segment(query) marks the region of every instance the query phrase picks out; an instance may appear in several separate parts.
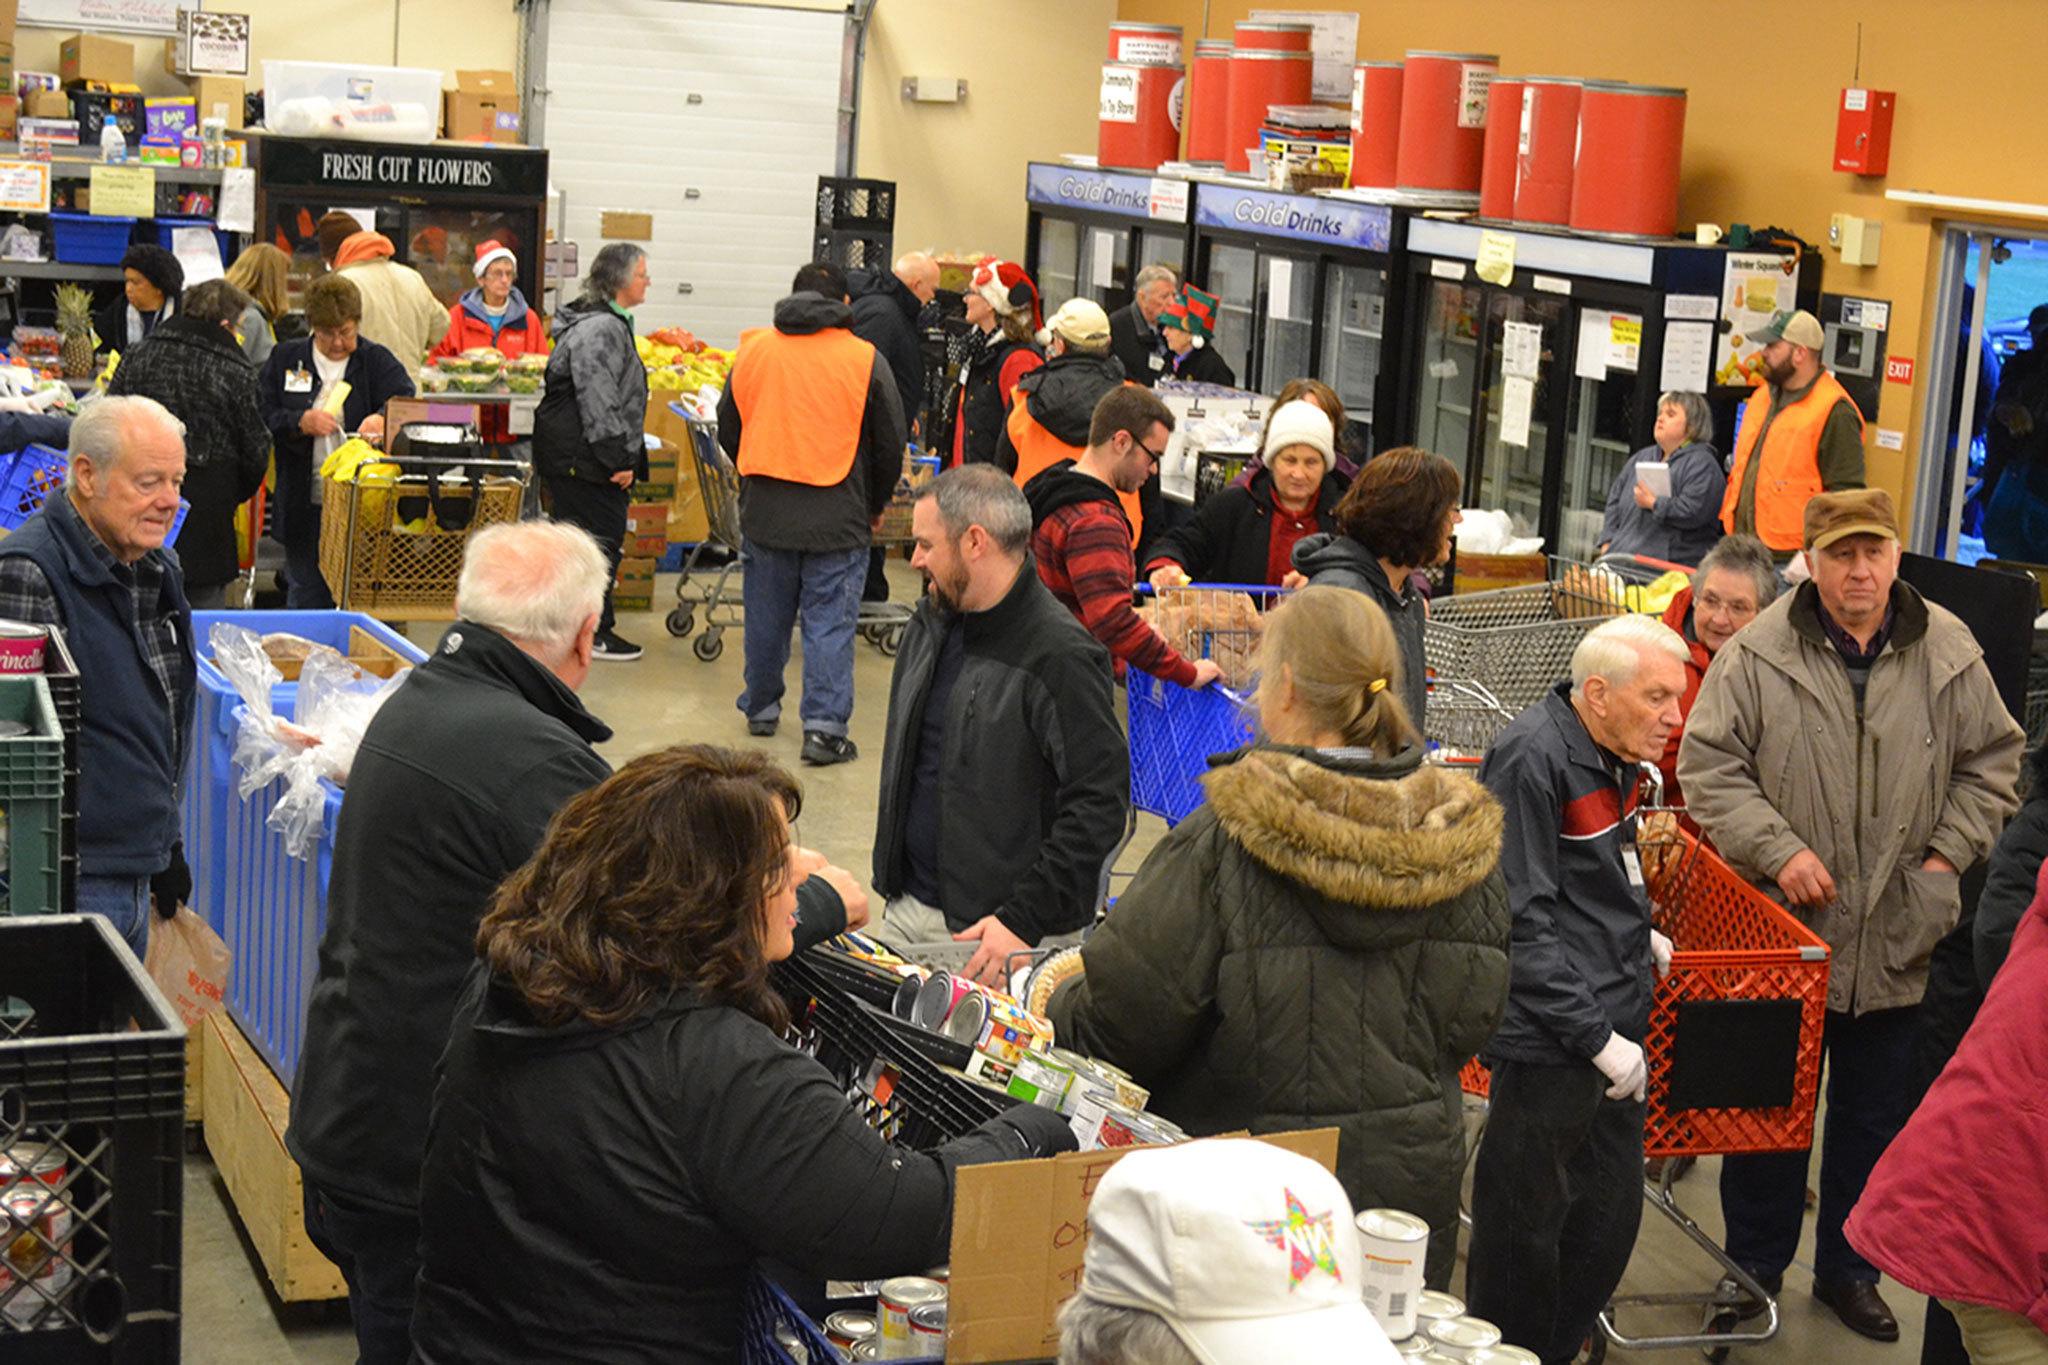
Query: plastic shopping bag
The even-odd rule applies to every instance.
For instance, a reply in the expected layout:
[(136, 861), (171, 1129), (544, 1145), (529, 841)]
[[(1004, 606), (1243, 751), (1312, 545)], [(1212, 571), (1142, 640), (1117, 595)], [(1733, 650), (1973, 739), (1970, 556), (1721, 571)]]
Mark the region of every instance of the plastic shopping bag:
[(149, 911), (151, 923), (144, 966), (154, 982), (176, 1008), (187, 1028), (195, 1028), (204, 1016), (220, 1008), (233, 959), (230, 949), (205, 921), (188, 907), (181, 906), (174, 918), (166, 920)]

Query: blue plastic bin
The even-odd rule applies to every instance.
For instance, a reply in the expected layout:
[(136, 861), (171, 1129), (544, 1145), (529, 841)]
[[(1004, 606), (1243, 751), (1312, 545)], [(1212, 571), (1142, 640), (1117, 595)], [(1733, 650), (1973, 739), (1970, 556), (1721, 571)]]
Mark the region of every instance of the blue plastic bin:
[(132, 217), (92, 215), (53, 210), (49, 215), (52, 227), (55, 261), (67, 264), (118, 265), (126, 251), (137, 220)]
[[(68, 454), (49, 446), (33, 443), (15, 452), (0, 457), (0, 531), (15, 530), (42, 507), (50, 493), (62, 488), (68, 468)], [(190, 508), (190, 503), (182, 499), (166, 543), (175, 545)]]
[(174, 231), (183, 228), (203, 228), (212, 232), (224, 266), (232, 261), (235, 255), (231, 235), (219, 229), (213, 219), (193, 217), (159, 216), (153, 220), (158, 244), (167, 251), (174, 251)]
[(1206, 795), (1199, 779), (1207, 770), (1209, 756), (1238, 749), (1253, 739), (1255, 714), (1248, 698), (1218, 684), (1194, 690), (1132, 670), (1128, 690), (1132, 804), (1175, 825), (1203, 803)]

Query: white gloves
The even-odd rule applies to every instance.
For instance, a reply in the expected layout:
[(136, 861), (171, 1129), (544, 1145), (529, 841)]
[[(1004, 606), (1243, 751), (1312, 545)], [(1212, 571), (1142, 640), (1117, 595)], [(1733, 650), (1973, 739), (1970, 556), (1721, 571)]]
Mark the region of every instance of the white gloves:
[(1661, 979), (1668, 977), (1672, 965), (1673, 947), (1672, 941), (1660, 932), (1652, 929), (1650, 934), (1651, 948), (1657, 976)]
[(1609, 1038), (1592, 1060), (1597, 1069), (1613, 1083), (1606, 1092), (1607, 1097), (1618, 1100), (1632, 1098), (1638, 1102), (1645, 1101), (1647, 1089), (1647, 1066), (1643, 1047), (1616, 1033), (1611, 1033)]

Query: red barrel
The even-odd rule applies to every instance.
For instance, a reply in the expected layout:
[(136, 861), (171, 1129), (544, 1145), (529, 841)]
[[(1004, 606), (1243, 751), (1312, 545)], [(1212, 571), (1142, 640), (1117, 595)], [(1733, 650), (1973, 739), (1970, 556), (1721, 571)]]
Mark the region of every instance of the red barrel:
[(1301, 105), (1311, 102), (1313, 83), (1313, 63), (1310, 53), (1246, 48), (1239, 44), (1232, 53), (1227, 103), (1225, 169), (1244, 172), (1251, 168), (1249, 150), (1258, 144), (1258, 131), (1271, 105)]
[(1395, 186), (1403, 76), (1403, 67), (1401, 62), (1374, 61), (1355, 64), (1352, 105), (1352, 152), (1348, 184), (1354, 187), (1391, 188)]
[(1313, 27), (1306, 24), (1279, 22), (1247, 22), (1237, 22), (1234, 29), (1235, 48), (1309, 53), (1312, 49)]
[(1102, 68), (1099, 109), (1098, 165), (1105, 168), (1149, 171), (1178, 156), (1180, 143), (1180, 104), (1183, 70), (1179, 65), (1107, 63)]
[(1196, 44), (1185, 97), (1183, 121), (1187, 131), (1185, 158), (1191, 162), (1221, 164), (1226, 159), (1229, 67), (1234, 45), (1226, 40), (1200, 40)]
[(1563, 225), (1569, 221), (1577, 156), (1578, 122), (1583, 82), (1577, 78), (1531, 77), (1523, 78), (1515, 164), (1512, 219), (1529, 223)]
[(1516, 164), (1523, 81), (1497, 76), (1489, 85), (1487, 124), (1484, 130), (1479, 209), (1480, 217), (1505, 220), (1513, 216)]
[(1183, 50), (1183, 31), (1180, 25), (1113, 22), (1109, 30), (1107, 60), (1114, 63), (1142, 65), (1181, 65)]
[(1686, 96), (1684, 89), (1591, 81), (1584, 83), (1579, 112), (1577, 161), (1569, 222), (1574, 230), (1641, 236), (1669, 236), (1676, 230)]
[(1487, 89), (1498, 70), (1498, 56), (1486, 54), (1409, 51), (1405, 58), (1396, 180), (1401, 189), (1477, 192), (1482, 178)]

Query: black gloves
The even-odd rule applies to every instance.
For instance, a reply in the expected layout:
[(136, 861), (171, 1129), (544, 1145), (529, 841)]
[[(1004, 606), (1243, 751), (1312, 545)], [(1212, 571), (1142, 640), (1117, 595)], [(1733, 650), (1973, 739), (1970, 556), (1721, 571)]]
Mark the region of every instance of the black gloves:
[(1008, 1109), (988, 1126), (992, 1128), (1008, 1128), (1011, 1136), (1022, 1148), (1014, 1157), (1040, 1158), (1076, 1150), (1079, 1144), (1066, 1119), (1055, 1110), (1032, 1104), (1021, 1104)]
[(173, 845), (170, 862), (166, 869), (153, 875), (150, 881), (151, 893), (156, 913), (161, 919), (173, 919), (182, 903), (188, 901), (193, 889), (191, 872), (184, 855), (182, 840)]

